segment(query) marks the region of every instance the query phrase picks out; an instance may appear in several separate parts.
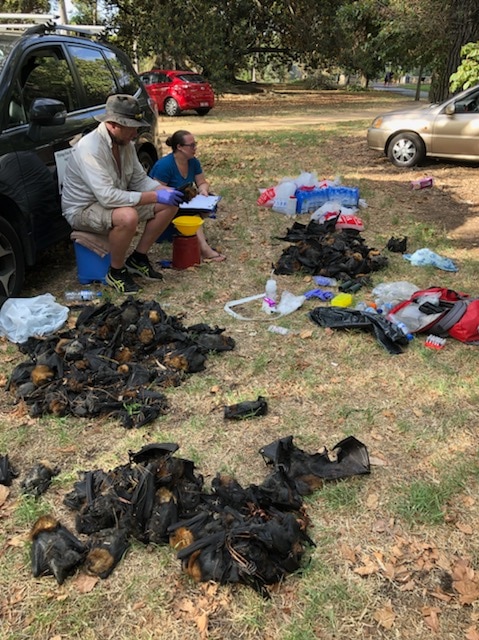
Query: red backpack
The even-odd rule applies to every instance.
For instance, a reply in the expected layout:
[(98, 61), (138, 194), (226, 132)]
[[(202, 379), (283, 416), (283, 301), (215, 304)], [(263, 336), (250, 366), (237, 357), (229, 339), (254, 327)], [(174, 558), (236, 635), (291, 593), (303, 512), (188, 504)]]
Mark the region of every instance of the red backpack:
[(395, 306), (387, 315), (390, 320), (403, 322), (409, 329), (411, 333), (421, 333), (425, 332), (443, 337), (449, 336), (468, 344), (479, 344), (479, 299), (470, 298), (468, 294), (441, 287), (433, 287), (415, 292), (410, 299), (402, 302)]

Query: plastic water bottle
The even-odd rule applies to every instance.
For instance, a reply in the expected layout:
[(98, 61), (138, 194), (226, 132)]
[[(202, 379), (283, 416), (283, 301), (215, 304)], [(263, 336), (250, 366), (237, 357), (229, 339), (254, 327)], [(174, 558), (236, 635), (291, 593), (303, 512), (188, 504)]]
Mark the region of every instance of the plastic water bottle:
[(390, 314), (386, 317), (399, 328), (409, 341), (413, 340), (414, 336), (410, 331), (406, 324), (398, 319), (394, 314)]
[(276, 280), (271, 276), (266, 283), (265, 289), (265, 293), (262, 304), (262, 310), (269, 314), (273, 313), (276, 309), (277, 299), (277, 285)]
[(66, 301), (75, 302), (89, 301), (93, 300), (102, 296), (102, 292), (96, 292), (88, 290), (79, 290), (77, 291), (66, 291), (64, 295)]
[(355, 307), (356, 310), (358, 310), (370, 313), (377, 314), (381, 311), (376, 308), (376, 307), (371, 305), (366, 302), (358, 302)]

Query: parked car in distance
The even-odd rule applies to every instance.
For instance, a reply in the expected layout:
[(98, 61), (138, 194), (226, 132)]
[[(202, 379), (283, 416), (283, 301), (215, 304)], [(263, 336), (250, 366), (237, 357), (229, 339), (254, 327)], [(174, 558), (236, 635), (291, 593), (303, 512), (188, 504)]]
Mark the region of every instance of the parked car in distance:
[(383, 152), (395, 166), (406, 168), (419, 164), (426, 156), (469, 161), (479, 161), (479, 84), (454, 96), (441, 103), (399, 111), (392, 111), (376, 117), (368, 130), (367, 143), (369, 148)]
[(40, 251), (69, 236), (71, 229), (61, 212), (61, 188), (64, 171), (73, 142), (99, 125), (94, 116), (104, 114), (107, 96), (117, 93), (128, 93), (138, 99), (152, 128), (140, 131), (136, 142), (138, 156), (145, 169), (149, 169), (161, 154), (161, 142), (156, 128), (157, 111), (127, 56), (115, 47), (90, 35), (87, 27), (61, 26), (52, 23), (49, 16), (38, 16), (38, 24), (0, 24), (0, 297), (18, 296), (23, 286), (27, 267), (33, 266)]
[(154, 69), (148, 72), (143, 72), (140, 76), (151, 98), (155, 101), (159, 111), (171, 117), (180, 115), (184, 110), (195, 110), (199, 116), (204, 116), (214, 107), (215, 99), (212, 87), (202, 76), (191, 71), (173, 70), (162, 70)]

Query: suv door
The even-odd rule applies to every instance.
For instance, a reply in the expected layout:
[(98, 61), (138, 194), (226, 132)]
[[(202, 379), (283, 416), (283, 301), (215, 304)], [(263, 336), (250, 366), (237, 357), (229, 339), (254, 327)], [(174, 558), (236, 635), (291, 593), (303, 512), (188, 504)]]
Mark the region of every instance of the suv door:
[[(1, 146), (10, 148), (12, 153), (2, 157), (2, 165), (12, 162), (20, 168), (17, 178), (10, 186), (8, 195), (19, 210), (20, 216), (12, 210), (10, 215), (16, 216), (15, 223), (24, 246), (26, 262), (30, 264), (34, 262), (36, 252), (57, 241), (69, 232), (61, 213), (60, 196), (57, 179), (55, 154), (69, 147), (69, 142), (78, 131), (76, 123), (67, 118), (57, 126), (39, 126), (30, 122), (30, 110), (36, 98), (48, 98), (61, 101), (69, 111), (78, 110), (81, 104), (78, 85), (62, 46), (49, 46), (43, 43), (25, 49), (19, 61), (7, 100), (3, 104)], [(5, 174), (0, 176), (1, 181), (5, 184)]]

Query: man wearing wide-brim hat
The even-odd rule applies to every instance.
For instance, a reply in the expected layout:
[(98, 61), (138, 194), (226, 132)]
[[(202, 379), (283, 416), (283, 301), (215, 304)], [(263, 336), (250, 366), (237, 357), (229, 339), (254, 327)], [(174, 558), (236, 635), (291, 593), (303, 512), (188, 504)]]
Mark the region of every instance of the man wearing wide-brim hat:
[[(62, 193), (62, 206), (63, 214), (73, 229), (108, 235), (110, 249), (111, 265), (106, 276), (106, 282), (121, 293), (135, 293), (141, 289), (129, 274), (135, 274), (150, 280), (161, 280), (161, 274), (153, 269), (147, 255), (149, 249), (173, 219), (183, 196), (181, 192), (165, 187), (147, 175), (138, 159), (134, 143), (140, 128), (150, 126), (135, 98), (126, 94), (117, 94), (107, 98), (105, 114), (95, 118), (101, 122), (97, 128), (80, 139), (74, 146), (66, 168)], [(126, 259), (126, 254), (140, 221), (146, 222), (144, 229), (134, 252)]]

